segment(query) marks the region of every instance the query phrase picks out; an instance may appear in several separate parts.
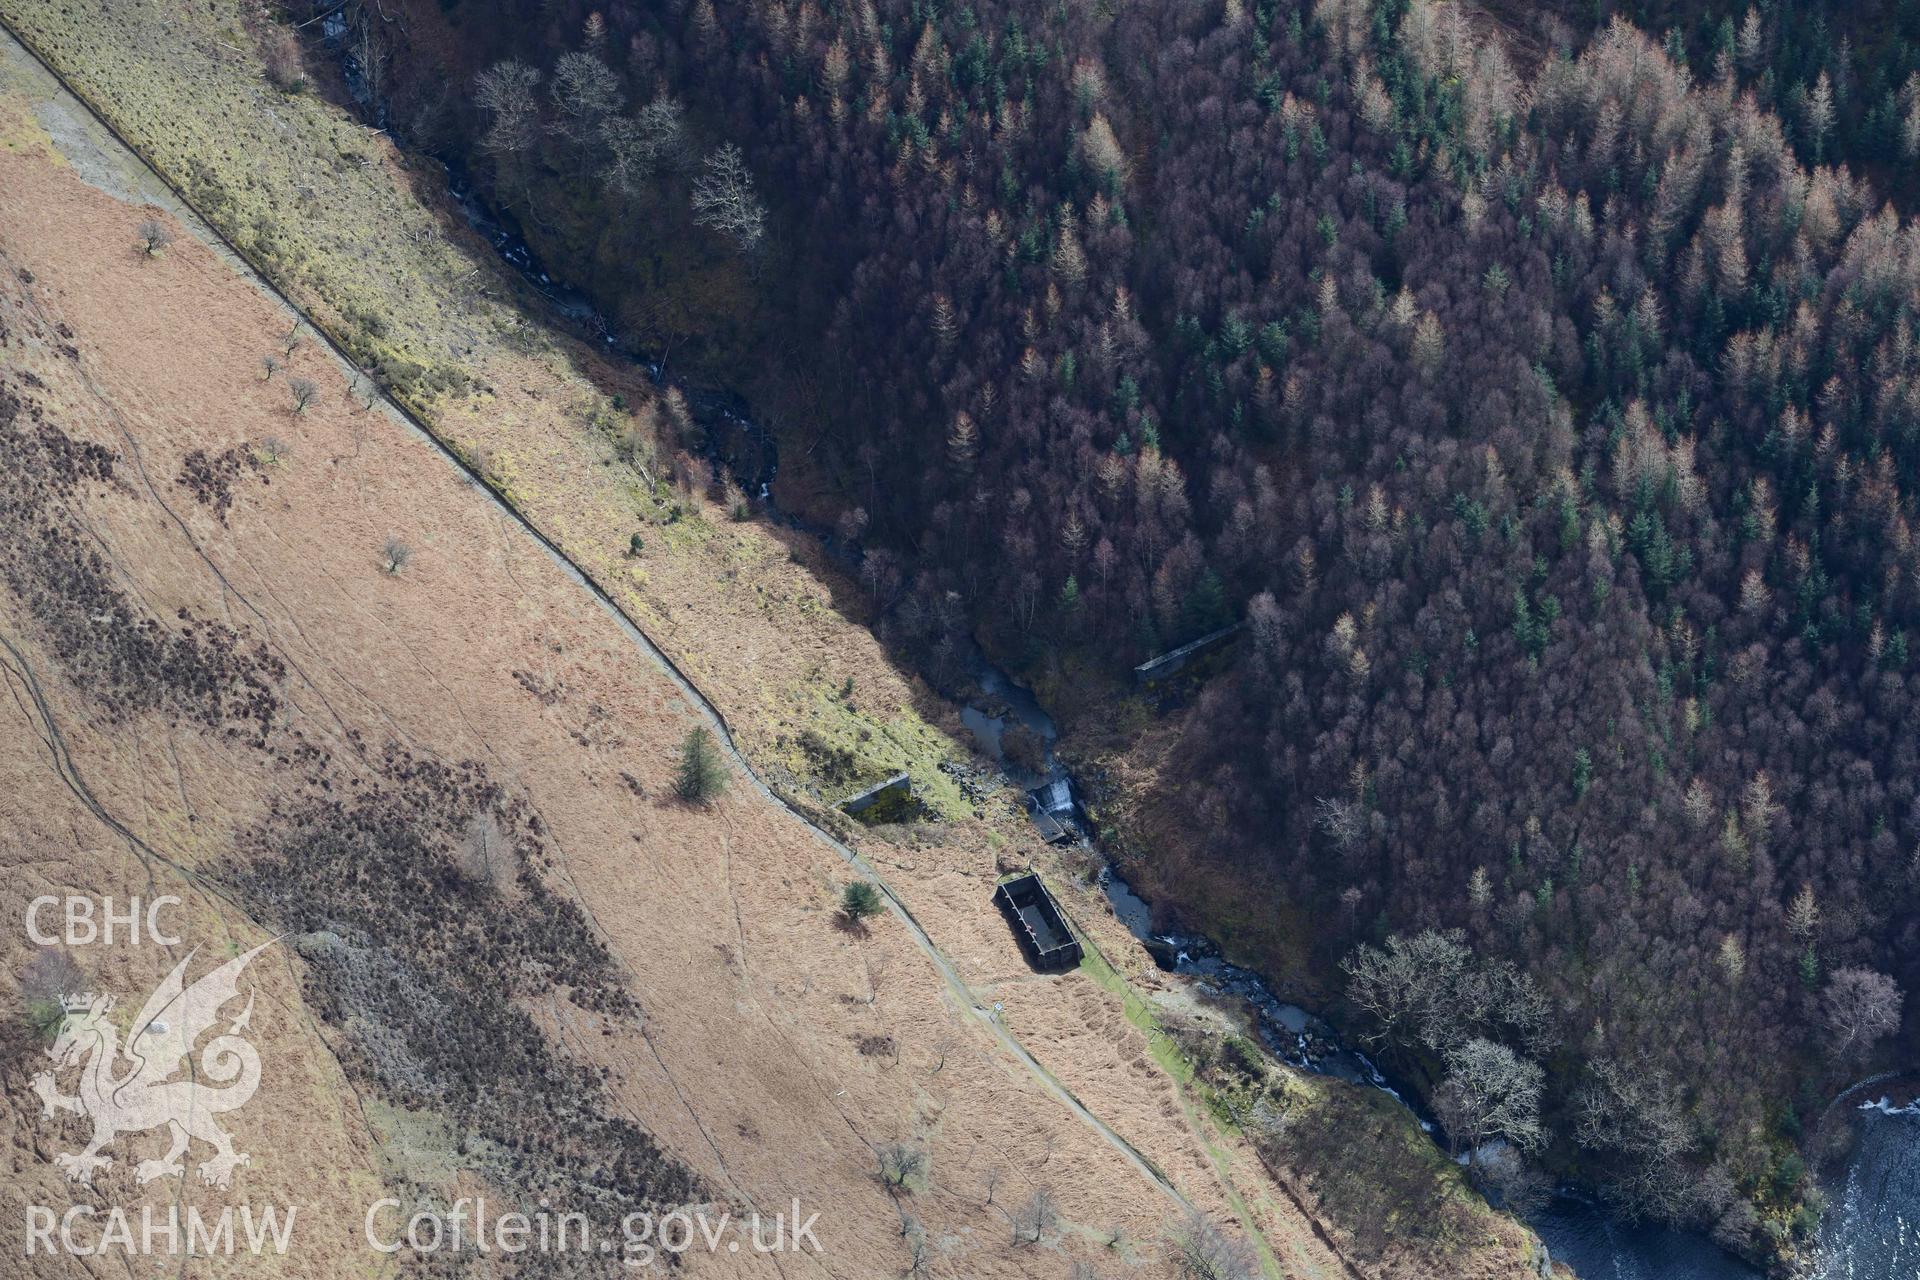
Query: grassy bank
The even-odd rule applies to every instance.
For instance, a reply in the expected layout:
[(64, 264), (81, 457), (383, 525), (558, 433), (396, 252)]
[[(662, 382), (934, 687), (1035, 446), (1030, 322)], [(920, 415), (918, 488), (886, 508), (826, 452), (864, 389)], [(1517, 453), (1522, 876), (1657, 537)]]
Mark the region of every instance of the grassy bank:
[(618, 364), (528, 318), (539, 303), (444, 206), (444, 175), (313, 93), (280, 91), (265, 77), (263, 50), (277, 32), (240, 8), (186, 9), (147, 0), (115, 5), (18, 0), (3, 9), (10, 23), (261, 272), (327, 331), (365, 373), (413, 412), (590, 573), (698, 678), (706, 675), (747, 745), (798, 791), (830, 804), (840, 791), (905, 769), (936, 813), (952, 817), (968, 807), (939, 764), (964, 755), (932, 720), (943, 708), (877, 652), (839, 643), (849, 629), (837, 601), (855, 596), (810, 545), (788, 546), (666, 480), (694, 469), (676, 455), (674, 423), (639, 370)]
[[(1352, 1274), (1368, 1274), (1387, 1261), (1419, 1258), (1435, 1275), (1474, 1275), (1487, 1250), (1520, 1254), (1532, 1266), (1536, 1248), (1527, 1233), (1488, 1207), (1463, 1174), (1411, 1121), (1404, 1109), (1380, 1092), (1297, 1071), (1271, 1057), (1232, 1010), (1187, 1009), (1145, 996), (1089, 937), (1081, 971), (1121, 1001), (1127, 1018), (1146, 1038), (1153, 1058), (1169, 1076), (1180, 1082), (1195, 1127), (1209, 1135), (1208, 1149), (1225, 1174), (1230, 1165), (1223, 1147), (1234, 1145), (1252, 1152), (1274, 1188), (1317, 1223)], [(1236, 1202), (1244, 1221), (1254, 1216), (1245, 1201)]]

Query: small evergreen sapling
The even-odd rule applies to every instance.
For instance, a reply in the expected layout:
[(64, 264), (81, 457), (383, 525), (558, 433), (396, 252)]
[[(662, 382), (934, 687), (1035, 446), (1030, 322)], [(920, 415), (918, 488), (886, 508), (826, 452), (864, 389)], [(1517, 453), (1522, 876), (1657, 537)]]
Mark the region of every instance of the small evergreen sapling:
[(857, 880), (848, 884), (841, 895), (840, 908), (842, 914), (849, 923), (857, 925), (885, 910), (883, 899), (874, 886), (866, 880)]
[(717, 797), (725, 790), (727, 779), (726, 770), (710, 732), (703, 726), (689, 731), (682, 743), (675, 784), (677, 794), (687, 802), (700, 803)]

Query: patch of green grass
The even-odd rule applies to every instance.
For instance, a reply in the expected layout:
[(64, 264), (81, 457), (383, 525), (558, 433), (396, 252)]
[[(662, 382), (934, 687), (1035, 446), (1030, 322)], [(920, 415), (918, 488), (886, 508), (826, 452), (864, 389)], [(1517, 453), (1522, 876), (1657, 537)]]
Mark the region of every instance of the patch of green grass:
[(912, 776), (914, 798), (937, 816), (952, 820), (969, 814), (972, 807), (954, 780), (938, 766), (956, 755), (955, 745), (942, 731), (925, 721), (911, 706), (898, 706), (884, 712), (863, 707), (857, 694), (852, 699), (842, 696), (842, 686), (824, 673), (788, 696), (787, 705), (805, 707), (804, 717), (776, 749), (781, 762), (793, 775), (815, 781), (827, 802), (836, 803), (900, 771)]
[(5, 0), (6, 17), (139, 149), (158, 165), (255, 265), (303, 305), (365, 367), (378, 371), (401, 399), (421, 409), (469, 390), (464, 367), (472, 354), (508, 330), (524, 331), (536, 350), (551, 345), (488, 289), (498, 277), (474, 272), (474, 264), (380, 158), (386, 148), (364, 126), (312, 94), (281, 94), (260, 75), (260, 58), (233, 15), (153, 0), (11, 0)]
[(1161, 1024), (1152, 1005), (1139, 996), (1094, 944), (1083, 936), (1081, 971), (1103, 989), (1120, 998), (1126, 1019), (1146, 1036), (1150, 1056), (1172, 1078), (1184, 1087), (1192, 1084), (1195, 1077), (1194, 1067)]
[(1239, 1126), (1217, 1095), (1198, 1077), (1195, 1066), (1160, 1022), (1153, 1006), (1137, 994), (1094, 944), (1082, 935), (1081, 973), (1121, 1000), (1125, 1018), (1145, 1036), (1150, 1056), (1179, 1087), (1182, 1105), (1194, 1122), (1196, 1130), (1243, 1229), (1258, 1251), (1263, 1271), (1272, 1280), (1283, 1280), (1285, 1273), (1256, 1224), (1255, 1218), (1231, 1177), (1231, 1157), (1214, 1139), (1217, 1132), (1240, 1137)]
[(402, 1108), (375, 1096), (367, 1096), (361, 1103), (371, 1127), (380, 1140), (383, 1154), (410, 1181), (427, 1184), (452, 1182), (470, 1162), (468, 1154), (460, 1151), (460, 1139), (450, 1119), (441, 1113)]
[(27, 1003), (26, 1021), (32, 1035), (39, 1043), (48, 1044), (54, 1041), (65, 1019), (66, 1011), (57, 999), (36, 999)]
[(1181, 1041), (1165, 1024), (1154, 1005), (1138, 995), (1091, 941), (1083, 937), (1082, 973), (1121, 1000), (1127, 1020), (1146, 1036), (1151, 1057), (1180, 1087), (1182, 1102), (1249, 1236), (1258, 1242), (1268, 1275), (1284, 1274), (1256, 1230), (1248, 1205), (1230, 1177), (1230, 1158), (1220, 1139), (1234, 1137), (1258, 1146), (1261, 1140), (1244, 1122), (1260, 1103), (1286, 1112), (1289, 1132), (1311, 1130), (1326, 1133), (1329, 1146), (1307, 1164), (1317, 1193), (1331, 1198), (1326, 1208), (1337, 1218), (1347, 1211), (1345, 1190), (1377, 1184), (1379, 1172), (1389, 1169), (1417, 1209), (1369, 1204), (1362, 1212), (1380, 1220), (1367, 1223), (1385, 1239), (1397, 1239), (1419, 1248), (1449, 1249), (1492, 1214), (1456, 1165), (1426, 1137), (1405, 1110), (1383, 1093), (1296, 1071), (1276, 1061), (1251, 1039), (1235, 1033)]
[(36, 154), (62, 166), (67, 163), (53, 144), (52, 139), (33, 117), (23, 101), (17, 100), (12, 102), (0, 102), (0, 148), (10, 152)]

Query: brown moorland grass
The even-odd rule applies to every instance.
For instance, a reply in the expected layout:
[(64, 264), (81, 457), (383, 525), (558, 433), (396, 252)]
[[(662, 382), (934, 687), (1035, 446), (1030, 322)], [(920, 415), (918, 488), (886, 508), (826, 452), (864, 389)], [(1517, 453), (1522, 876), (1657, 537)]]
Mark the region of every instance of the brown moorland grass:
[[(18, 920), (31, 893), (177, 893), (193, 906), (172, 922), (193, 942), (224, 952), (287, 930), (254, 1015), (267, 1083), (233, 1125), (255, 1162), (238, 1174), (237, 1195), (301, 1205), (308, 1222), (280, 1274), (365, 1275), (361, 1211), (381, 1194), (527, 1201), (548, 1177), (552, 1196), (611, 1193), (636, 1174), (566, 1162), (583, 1126), (636, 1125), (697, 1176), (698, 1194), (730, 1209), (817, 1206), (832, 1267), (794, 1260), (799, 1274), (886, 1274), (901, 1267), (900, 1211), (875, 1176), (875, 1146), (905, 1140), (930, 1152), (932, 1179), (906, 1206), (968, 1275), (1030, 1275), (1033, 1265), (971, 1183), (989, 1158), (1022, 1193), (1059, 1175), (1063, 1229), (1040, 1248), (1061, 1269), (1112, 1223), (1148, 1243), (1171, 1205), (1102, 1139), (1070, 1119), (952, 996), (892, 920), (854, 937), (830, 922), (846, 866), (798, 823), (745, 786), (703, 807), (670, 796), (674, 754), (693, 714), (604, 612), (424, 441), (346, 399), (344, 372), (316, 350), (292, 358), (325, 392), (299, 419), (242, 358), (282, 325), (283, 312), (186, 233), (158, 260), (117, 250), (147, 211), (90, 189), (44, 151), (0, 153), (0, 323), (6, 330), (8, 422), (46, 445), (9, 450), (36, 521), (98, 551), (77, 577), (35, 585), (31, 536), (12, 530), (0, 629), (10, 642), (0, 764), (0, 820), (10, 832), (6, 911)], [(23, 1083), (31, 1053), (8, 1060), (7, 1111), (23, 1190), (52, 1205), (72, 1195), (45, 1157), (85, 1136), (78, 1125), (45, 1119)], [(69, 599), (111, 612), (93, 625), (114, 653), (156, 634), (177, 645), (165, 667), (127, 658), (124, 681), (101, 681), (88, 649), (61, 642)], [(125, 1136), (96, 1192), (128, 1207), (226, 1199), (186, 1184), (131, 1185), (132, 1158), (153, 1156), (154, 1135)], [(223, 513), (193, 481), (190, 455), (258, 447), (277, 436), (274, 462), (240, 470)], [(137, 996), (172, 956), (120, 947), (80, 953), (100, 988)], [(538, 1117), (520, 1135), (489, 1126), (488, 1110), (530, 1089), (569, 1126), (556, 1156)], [(262, 666), (266, 717), (209, 699)], [(689, 1274), (774, 1274), (765, 1259), (692, 1259)], [(235, 645), (191, 644), (183, 612), (231, 631)], [(383, 546), (396, 533), (417, 550), (400, 572), (387, 572)], [(11, 930), (3, 941), (8, 985), (30, 959)], [(508, 988), (505, 1004), (459, 981), (468, 970)], [(1051, 1172), (1026, 1144), (1037, 1123), (1050, 1131)], [(485, 1074), (499, 1059), (529, 1064), (510, 1086)], [(97, 461), (58, 481), (71, 450)], [(470, 1059), (420, 1074), (443, 1049)], [(260, 1274), (242, 1259), (207, 1274)], [(122, 323), (127, 298), (138, 298), (142, 324)], [(31, 128), (7, 102), (8, 136)]]

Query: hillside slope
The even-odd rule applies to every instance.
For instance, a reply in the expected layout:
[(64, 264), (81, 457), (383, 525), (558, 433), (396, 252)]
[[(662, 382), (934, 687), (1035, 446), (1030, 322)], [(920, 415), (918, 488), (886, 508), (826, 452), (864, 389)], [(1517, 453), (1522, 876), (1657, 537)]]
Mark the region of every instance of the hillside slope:
[[(889, 607), (881, 626), (938, 679), (974, 635), (1071, 714), (1152, 654), (1239, 617), (1250, 625), (1220, 677), (1128, 698), (1109, 754), (1131, 877), (1264, 968), (1348, 997), (1407, 1077), (1470, 1092), (1477, 1054), (1513, 1064), (1508, 1137), (1635, 1212), (1703, 1228), (1747, 1255), (1791, 1267), (1819, 1217), (1805, 1124), (1848, 1081), (1914, 1060), (1920, 963), (1912, 634), (1919, 625), (1920, 241), (1898, 202), (1920, 140), (1920, 84), (1903, 20), (1770, 4), (1668, 36), (1614, 19), (1511, 49), (1501, 28), (1451, 0), (1264, 0), (1183, 6), (710, 0), (663, 6), (463, 1), (359, 27), (388, 61), (370, 109), (447, 148), (646, 344), (679, 350), (684, 325), (650, 307), (663, 262), (727, 244), (688, 219), (693, 195), (737, 147), (767, 205), (754, 343), (715, 361), (785, 425), (781, 499), (837, 525)], [(632, 130), (679, 148), (634, 180)], [(733, 295), (715, 289), (705, 351), (724, 347)], [(1659, 17), (1705, 6), (1608, 6)], [(657, 128), (679, 102), (685, 130)]]
[[(834, 928), (831, 906), (847, 868), (806, 829), (743, 785), (708, 811), (671, 798), (673, 749), (696, 718), (619, 629), (524, 533), (390, 415), (353, 405), (339, 367), (320, 350), (296, 352), (287, 373), (322, 384), (316, 403), (296, 417), (281, 379), (260, 377), (257, 356), (288, 328), (285, 313), (186, 233), (152, 260), (131, 249), (142, 209), (91, 190), (46, 154), (10, 153), (4, 164), (9, 482), (43, 494), (9, 534), (10, 721), (4, 793), (23, 878), (9, 892), (178, 893), (195, 906), (184, 934), (205, 945), (288, 934), (261, 1026), (269, 1073), (249, 1135), (257, 1166), (238, 1175), (248, 1197), (282, 1197), (339, 1235), (300, 1254), (309, 1275), (351, 1264), (360, 1215), (339, 1202), (378, 1185), (449, 1196), (469, 1181), (500, 1194), (574, 1196), (569, 1152), (535, 1174), (480, 1154), (509, 1144), (494, 1089), (549, 1097), (555, 1133), (629, 1119), (645, 1132), (623, 1140), (637, 1165), (656, 1139), (670, 1154), (632, 1191), (635, 1205), (703, 1190), (722, 1205), (819, 1207), (827, 1275), (884, 1271), (901, 1254), (899, 1215), (874, 1175), (874, 1147), (894, 1139), (927, 1143), (937, 1180), (912, 1207), (981, 1274), (1027, 1274), (998, 1213), (978, 1203), (971, 1152), (1003, 1152), (1009, 1185), (1030, 1183), (1031, 1119), (1058, 1106), (963, 1008), (893, 922), (864, 939)], [(1065, 1218), (1150, 1239), (1174, 1206), (1109, 1145), (1059, 1111), (1055, 1158), (1088, 1176), (1058, 1190)], [(105, 989), (131, 991), (156, 978), (117, 950), (79, 953)], [(34, 556), (40, 531), (100, 550), (83, 575)], [(470, 1058), (481, 1096), (468, 1110), (444, 1094), (442, 1051)], [(365, 1007), (360, 968), (412, 985), (398, 1006)], [(63, 483), (58, 458), (93, 445), (106, 451), (99, 479)], [(101, 609), (104, 644), (70, 633), (79, 609)], [(23, 1115), (43, 1154), (72, 1134)], [(365, 1024), (378, 1016), (408, 1047), (399, 1062)], [(490, 1005), (472, 976), (508, 982), (512, 1001)], [(382, 568), (390, 536), (414, 549), (398, 573)], [(164, 663), (141, 657), (141, 634), (166, 637)], [(126, 1195), (124, 1158), (95, 1190)], [(80, 786), (124, 837), (65, 793)], [(248, 688), (244, 702), (214, 702), (231, 679)], [(197, 456), (221, 479), (202, 487)], [(10, 936), (9, 971), (27, 967)]]
[[(686, 646), (675, 655), (777, 771), (780, 710), (851, 669), (877, 750), (911, 753), (957, 821), (859, 838), (952, 969), (915, 945), (906, 921), (877, 922), (869, 935), (836, 926), (833, 908), (852, 871), (831, 846), (742, 779), (710, 808), (671, 795), (675, 749), (700, 717), (647, 652), (507, 514), (374, 397), (318, 341), (288, 349), (294, 317), (201, 240), (71, 104), (11, 56), (0, 106), (0, 320), (6, 330), (10, 698), (3, 768), (12, 915), (37, 892), (178, 894), (193, 905), (181, 933), (244, 948), (284, 933), (254, 1021), (270, 1072), (239, 1130), (256, 1157), (235, 1179), (238, 1195), (300, 1204), (308, 1223), (287, 1274), (362, 1275), (361, 1207), (384, 1194), (548, 1198), (599, 1216), (696, 1197), (743, 1211), (791, 1202), (821, 1213), (819, 1258), (784, 1262), (782, 1273), (866, 1276), (905, 1270), (926, 1240), (936, 1275), (1063, 1273), (1075, 1257), (1113, 1268), (1148, 1264), (1181, 1207), (1103, 1127), (1138, 1148), (1187, 1200), (1256, 1229), (1288, 1274), (1343, 1274), (1313, 1223), (1269, 1181), (1244, 1143), (1193, 1108), (1176, 1075), (1148, 1050), (1121, 986), (1027, 971), (986, 900), (1003, 851), (1023, 838), (1003, 797), (971, 814), (932, 763), (964, 755), (920, 714), (946, 717), (831, 608), (824, 585), (763, 529), (709, 523), (694, 495), (672, 494), (671, 554), (626, 565), (610, 547), (596, 559), (637, 614)], [(524, 416), (454, 399), (445, 420), (496, 433), (467, 447), (549, 519), (577, 561), (633, 526), (633, 473), (605, 466), (612, 446), (551, 405), (597, 394), (571, 355), (536, 335), (490, 346), (458, 365), (511, 386)], [(81, 1136), (11, 1085), (37, 1067), (17, 1036), (6, 1064), (14, 1158), (30, 1203), (71, 1196), (48, 1158)], [(1515, 1273), (1528, 1249), (1510, 1224), (1447, 1244), (1463, 1275)], [(160, 954), (79, 951), (86, 977), (106, 991), (145, 991), (164, 968)], [(81, 1198), (130, 1206), (199, 1194), (191, 1176), (138, 1189), (122, 1156)], [(878, 1149), (896, 1141), (930, 1155), (911, 1195), (890, 1195), (877, 1175)], [(1057, 1196), (1060, 1222), (1026, 1245), (1008, 1228), (1035, 1189)], [(776, 1264), (738, 1255), (690, 1256), (690, 1274), (747, 1274)], [(467, 321), (526, 331), (504, 304), (484, 302)], [(7, 982), (34, 969), (20, 938), (7, 937)], [(387, 185), (396, 226), (434, 224)], [(1382, 1274), (1418, 1265), (1429, 1244), (1397, 1245)], [(148, 219), (174, 236), (150, 257), (134, 249)], [(1063, 1104), (1055, 1077), (1099, 1116)]]

